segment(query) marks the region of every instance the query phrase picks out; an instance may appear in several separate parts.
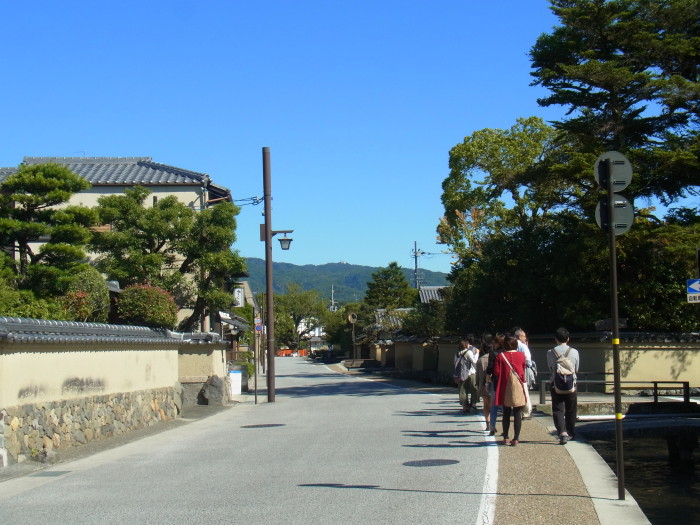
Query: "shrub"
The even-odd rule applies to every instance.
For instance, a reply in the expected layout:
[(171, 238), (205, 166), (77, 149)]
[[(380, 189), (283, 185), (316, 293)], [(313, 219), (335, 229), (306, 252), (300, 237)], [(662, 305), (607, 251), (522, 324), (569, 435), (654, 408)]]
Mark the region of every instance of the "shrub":
[(246, 367), (248, 377), (253, 377), (255, 373), (255, 365), (253, 360), (254, 354), (250, 350), (245, 352), (238, 352), (238, 361), (236, 361), (236, 364), (243, 367)]
[(65, 310), (57, 303), (49, 299), (42, 299), (36, 298), (32, 292), (24, 290), (22, 291), (17, 290), (6, 280), (0, 277), (0, 316), (20, 317), (51, 320), (68, 320)]
[(61, 301), (70, 316), (76, 321), (99, 322), (106, 322), (108, 315), (110, 302), (108, 285), (97, 269), (89, 266), (73, 275), (68, 285), (68, 291)]
[(173, 329), (177, 320), (177, 307), (172, 296), (160, 288), (148, 285), (134, 285), (124, 289), (121, 293), (117, 303), (117, 312), (122, 323), (157, 328)]

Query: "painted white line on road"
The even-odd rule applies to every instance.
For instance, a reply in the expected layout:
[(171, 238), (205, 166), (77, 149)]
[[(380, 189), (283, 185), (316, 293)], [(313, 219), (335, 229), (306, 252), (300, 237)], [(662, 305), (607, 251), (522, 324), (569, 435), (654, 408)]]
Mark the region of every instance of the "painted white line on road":
[(499, 454), (495, 436), (486, 435), (484, 439), (487, 443), (486, 451), (487, 455), (484, 481), (480, 506), (477, 516), (476, 525), (493, 525), (495, 518), (495, 510), (497, 494), (498, 480)]

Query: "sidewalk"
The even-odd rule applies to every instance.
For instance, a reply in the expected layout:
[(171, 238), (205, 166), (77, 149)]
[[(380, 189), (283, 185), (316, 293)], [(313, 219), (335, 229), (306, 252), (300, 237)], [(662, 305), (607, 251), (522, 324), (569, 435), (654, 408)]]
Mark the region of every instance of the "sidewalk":
[(536, 412), (531, 420), (524, 421), (519, 447), (499, 446), (499, 469), (495, 524), (521, 523), (541, 525), (567, 523), (613, 525), (632, 523), (638, 525), (650, 523), (631, 495), (627, 492), (624, 501), (618, 500), (617, 478), (605, 462), (590, 445), (578, 439), (562, 447), (556, 438), (551, 416)]

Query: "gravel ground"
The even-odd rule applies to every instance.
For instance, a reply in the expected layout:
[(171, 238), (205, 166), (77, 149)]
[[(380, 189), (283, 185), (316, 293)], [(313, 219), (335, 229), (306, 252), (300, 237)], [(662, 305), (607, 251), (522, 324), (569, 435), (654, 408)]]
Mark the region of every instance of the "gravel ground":
[(551, 417), (543, 416), (524, 421), (519, 445), (515, 447), (499, 445), (499, 464), (498, 487), (496, 502), (495, 525), (559, 525), (565, 523), (575, 523), (579, 525), (600, 525), (599, 520), (591, 499), (576, 465), (566, 450), (548, 431), (546, 425), (552, 425)]

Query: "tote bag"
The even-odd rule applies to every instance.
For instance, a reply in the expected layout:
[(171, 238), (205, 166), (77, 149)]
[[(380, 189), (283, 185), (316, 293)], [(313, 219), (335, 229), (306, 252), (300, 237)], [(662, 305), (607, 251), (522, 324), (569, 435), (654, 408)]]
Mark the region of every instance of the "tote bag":
[(502, 357), (510, 368), (510, 373), (506, 385), (504, 399), (504, 406), (509, 407), (517, 407), (524, 406), (526, 402), (524, 386), (511, 364), (503, 355)]

